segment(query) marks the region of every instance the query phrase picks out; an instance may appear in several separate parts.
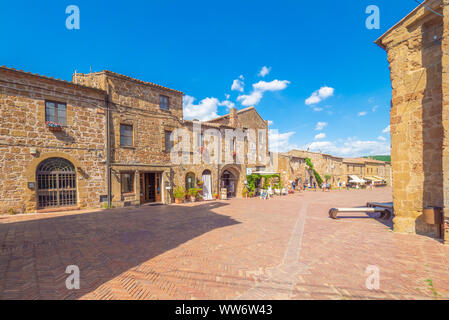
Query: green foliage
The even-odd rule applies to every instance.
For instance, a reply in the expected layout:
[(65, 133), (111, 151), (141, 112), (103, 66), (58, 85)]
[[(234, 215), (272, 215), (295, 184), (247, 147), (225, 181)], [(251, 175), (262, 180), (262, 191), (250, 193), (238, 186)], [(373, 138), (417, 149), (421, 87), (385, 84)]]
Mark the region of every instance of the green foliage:
[(328, 174), (325, 174), (324, 177), (326, 182), (332, 179), (332, 175)]
[(198, 196), (200, 191), (202, 191), (202, 189), (196, 188), (190, 188), (189, 190), (188, 188), (187, 195), (191, 197), (196, 197)]
[(263, 189), (266, 189), (264, 190), (268, 189), (271, 183), (271, 178), (267, 177), (265, 177), (263, 185)]
[(255, 191), (256, 187), (256, 186), (262, 177), (261, 175), (257, 174), (253, 174), (251, 175), (247, 175), (246, 178), (248, 184), (247, 184), (249, 191)]
[(259, 183), (260, 179), (264, 178), (264, 181), (263, 188), (266, 189), (269, 187), (273, 178), (277, 178), (280, 184), (281, 177), (280, 179), (280, 174), (263, 175), (257, 174), (251, 174), (253, 175), (248, 175), (246, 176), (248, 185), (249, 192), (254, 192), (256, 188), (256, 185), (260, 184)]
[(313, 164), (310, 158), (306, 158), (305, 161), (305, 162), (309, 169), (313, 170), (314, 168)]
[(320, 185), (321, 185), (323, 181), (323, 180), (319, 174), (314, 168), (314, 166), (310, 158), (306, 158), (305, 161), (306, 165), (310, 168), (309, 169), (313, 171), (315, 178), (319, 186)]
[(429, 286), (430, 291), (433, 293), (434, 297), (435, 297), (439, 296), (438, 292), (435, 290), (432, 279), (428, 278), (430, 279), (426, 279), (425, 282), (427, 282)]
[(375, 156), (366, 156), (362, 158), (364, 158), (377, 160), (381, 161), (390, 162), (391, 164), (391, 156), (389, 155), (379, 155)]
[(173, 193), (175, 198), (178, 199), (182, 199), (184, 198), (186, 194), (185, 189), (181, 186), (177, 186), (174, 191), (174, 193)]
[(104, 209), (111, 209), (115, 207), (111, 205), (110, 207), (107, 202), (103, 202), (102, 207)]

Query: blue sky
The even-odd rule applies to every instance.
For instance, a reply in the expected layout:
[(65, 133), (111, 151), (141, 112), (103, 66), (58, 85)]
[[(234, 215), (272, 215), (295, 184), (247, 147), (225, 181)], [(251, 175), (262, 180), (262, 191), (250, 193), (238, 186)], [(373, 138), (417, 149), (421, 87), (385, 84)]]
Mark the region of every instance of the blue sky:
[[(314, 1), (243, 1), (132, 1), (19, 1), (2, 3), (0, 13), (2, 36), (1, 65), (68, 80), (75, 70), (79, 72), (100, 71), (106, 69), (180, 90), (185, 93), (185, 112), (187, 118), (206, 118), (226, 113), (231, 105), (240, 109), (253, 104), (264, 119), (272, 121), (272, 145), (283, 151), (292, 148), (305, 148), (345, 156), (355, 156), (375, 154), (389, 154), (389, 116), (391, 89), (386, 53), (372, 42), (417, 6), (416, 1), (359, 0), (321, 1), (319, 7)], [(368, 30), (364, 24), (368, 16), (365, 12), (367, 5), (377, 5), (380, 10), (380, 30)], [(66, 6), (74, 4), (80, 8), (80, 30), (66, 29)], [(265, 65), (267, 73), (260, 73)]]

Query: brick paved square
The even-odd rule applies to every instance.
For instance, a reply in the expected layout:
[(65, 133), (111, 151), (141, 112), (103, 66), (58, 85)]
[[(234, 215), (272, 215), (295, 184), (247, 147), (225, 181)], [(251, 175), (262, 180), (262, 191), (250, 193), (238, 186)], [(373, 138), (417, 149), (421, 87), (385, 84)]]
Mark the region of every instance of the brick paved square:
[[(392, 233), (389, 225), (362, 213), (353, 213), (338, 220), (328, 219), (328, 208), (342, 206), (364, 206), (367, 201), (392, 201), (390, 187), (371, 191), (306, 192), (267, 200), (253, 199), (237, 199), (180, 205), (150, 206), (89, 212), (74, 212), (12, 216), (0, 216), (0, 299), (428, 299), (449, 297), (449, 249), (436, 240), (422, 236)], [(77, 265), (80, 270), (80, 290), (68, 290), (64, 284), (68, 276), (65, 272), (67, 265)], [(365, 272), (369, 265), (378, 266), (380, 273), (380, 290), (368, 290), (365, 283), (368, 276)]]

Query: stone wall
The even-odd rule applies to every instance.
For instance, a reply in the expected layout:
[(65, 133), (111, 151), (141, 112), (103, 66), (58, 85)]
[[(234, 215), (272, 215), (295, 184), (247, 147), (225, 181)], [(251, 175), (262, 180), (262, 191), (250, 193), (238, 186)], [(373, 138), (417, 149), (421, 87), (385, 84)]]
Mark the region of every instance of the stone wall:
[[(444, 135), (442, 117), (442, 52), (443, 18), (420, 6), (376, 42), (386, 49), (390, 66), (392, 88), (391, 123), (393, 189), (394, 206), (395, 210), (394, 230), (398, 232), (426, 234), (432, 236), (436, 235), (436, 227), (425, 224), (422, 220), (422, 211), (425, 206), (444, 206), (442, 154), (443, 139)], [(437, 11), (442, 12), (440, 4), (448, 1), (427, 1), (427, 5), (433, 8)]]
[[(38, 76), (1, 67), (0, 72), (0, 145), (0, 179), (1, 183), (0, 192), (0, 213), (6, 213), (12, 210), (16, 213), (36, 211), (37, 206), (36, 191), (28, 188), (28, 183), (36, 182), (36, 169), (43, 160), (53, 157), (59, 157), (69, 160), (77, 169), (77, 206), (83, 208), (100, 206), (100, 196), (107, 194), (106, 188), (105, 153), (105, 134), (104, 94), (100, 91), (73, 85), (67, 82)], [(55, 101), (67, 104), (67, 124), (61, 132), (52, 132), (47, 128), (45, 114), (45, 100)]]

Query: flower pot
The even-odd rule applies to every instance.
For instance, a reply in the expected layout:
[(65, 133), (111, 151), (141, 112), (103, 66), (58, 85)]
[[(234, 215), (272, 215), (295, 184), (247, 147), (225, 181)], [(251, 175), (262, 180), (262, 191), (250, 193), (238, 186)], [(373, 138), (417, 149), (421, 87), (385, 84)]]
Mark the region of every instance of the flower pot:
[(48, 127), (50, 131), (54, 132), (58, 132), (62, 131), (62, 127), (54, 127), (50, 126)]
[(175, 203), (178, 204), (182, 204), (183, 203), (183, 199), (181, 198), (175, 198)]

